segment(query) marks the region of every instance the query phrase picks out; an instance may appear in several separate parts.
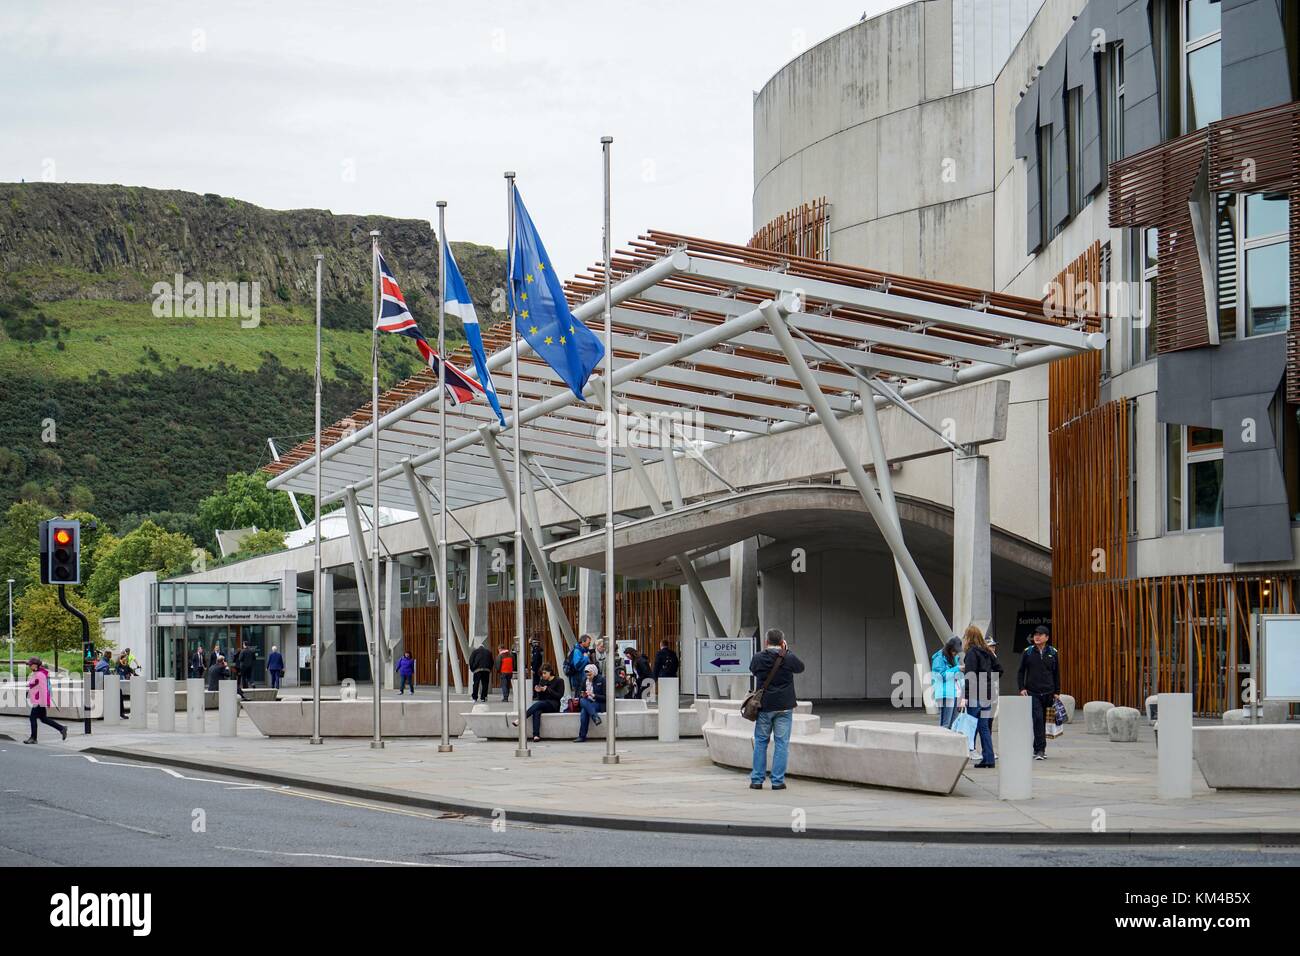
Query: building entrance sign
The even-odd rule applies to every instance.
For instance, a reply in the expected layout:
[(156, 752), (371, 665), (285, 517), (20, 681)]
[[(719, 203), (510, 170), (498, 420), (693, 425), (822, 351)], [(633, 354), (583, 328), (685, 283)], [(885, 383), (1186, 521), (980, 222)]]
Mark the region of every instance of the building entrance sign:
[(697, 674), (704, 676), (748, 675), (750, 662), (754, 654), (754, 638), (738, 638), (729, 640), (703, 639), (697, 641)]
[(296, 624), (298, 613), (294, 610), (239, 610), (218, 609), (214, 610), (192, 610), (186, 612), (186, 625), (281, 625)]

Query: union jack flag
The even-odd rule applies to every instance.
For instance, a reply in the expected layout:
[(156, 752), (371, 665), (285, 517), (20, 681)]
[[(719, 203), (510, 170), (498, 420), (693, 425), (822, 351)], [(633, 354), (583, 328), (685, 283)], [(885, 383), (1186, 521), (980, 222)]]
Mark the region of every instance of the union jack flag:
[[(377, 324), (377, 331), (403, 335), (415, 340), (418, 349), (433, 372), (437, 374), (444, 363), (437, 351), (431, 347), (408, 309), (398, 283), (382, 255), (377, 252), (380, 281), (380, 312)], [(479, 383), (462, 372), (448, 361), (445, 365), (446, 371), (446, 397), (452, 406), (472, 401), (484, 391)]]

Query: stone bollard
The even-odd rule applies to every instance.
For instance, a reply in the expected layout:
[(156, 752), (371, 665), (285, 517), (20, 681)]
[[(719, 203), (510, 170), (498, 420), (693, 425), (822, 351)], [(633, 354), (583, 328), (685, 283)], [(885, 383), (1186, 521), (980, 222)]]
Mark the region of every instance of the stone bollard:
[(104, 704), (103, 721), (104, 725), (117, 725), (121, 723), (121, 680), (116, 674), (106, 674), (104, 682), (103, 698)]
[(1089, 701), (1084, 706), (1085, 730), (1087, 734), (1103, 735), (1107, 733), (1105, 714), (1114, 707), (1113, 703), (1102, 701)]
[(663, 742), (675, 742), (679, 740), (679, 678), (660, 678), (657, 698), (658, 714), (658, 741)]
[(130, 702), (129, 725), (132, 729), (148, 729), (148, 695), (146, 678), (137, 675), (130, 678)]
[(237, 735), (237, 724), (239, 708), (238, 687), (236, 680), (226, 679), (218, 682), (219, 694), (218, 698), (219, 708), (219, 734), (223, 737), (233, 737)]
[(1032, 718), (1032, 699), (1026, 696), (1015, 695), (1000, 698), (1000, 715), (996, 745), (998, 776), (998, 795), (1001, 800), (1023, 800), (1032, 798), (1032, 759), (1033, 741)]
[(1161, 693), (1157, 699), (1159, 730), (1157, 739), (1158, 761), (1158, 796), (1162, 799), (1190, 798), (1191, 794), (1193, 751), (1192, 694)]
[(1144, 713), (1147, 720), (1148, 724), (1153, 724), (1157, 718), (1157, 695), (1148, 695), (1144, 702)]
[(171, 732), (175, 730), (176, 700), (176, 678), (159, 678), (157, 682), (157, 695), (158, 731)]
[(186, 729), (188, 733), (201, 734), (205, 732), (205, 684), (201, 678), (189, 678), (186, 682)]
[(1141, 714), (1137, 709), (1128, 707), (1115, 707), (1105, 712), (1105, 718), (1108, 736), (1111, 742), (1136, 742), (1138, 738), (1138, 724)]

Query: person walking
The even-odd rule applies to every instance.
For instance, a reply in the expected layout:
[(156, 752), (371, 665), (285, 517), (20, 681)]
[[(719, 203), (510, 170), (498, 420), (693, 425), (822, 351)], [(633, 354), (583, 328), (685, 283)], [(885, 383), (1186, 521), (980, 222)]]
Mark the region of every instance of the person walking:
[(935, 703), (939, 710), (939, 725), (944, 728), (951, 728), (959, 707), (960, 697), (959, 691), (962, 669), (961, 662), (962, 640), (954, 636), (949, 639), (941, 649), (935, 652), (931, 659), (931, 679)]
[[(556, 675), (550, 665), (541, 665), (533, 682), (532, 692), (533, 702), (526, 711), (526, 717), (531, 718), (532, 741), (540, 741), (540, 724), (542, 713), (559, 713), (565, 690), (564, 681)], [(515, 718), (511, 720), (512, 726), (518, 727), (519, 720)]]
[(680, 662), (677, 654), (673, 649), (671, 643), (667, 638), (661, 642), (661, 647), (655, 657), (652, 676), (656, 684), (656, 696), (658, 681), (662, 678), (673, 678), (678, 676)]
[(993, 704), (996, 698), (994, 688), (1002, 671), (1001, 665), (988, 649), (980, 628), (973, 624), (967, 627), (962, 640), (964, 652), (964, 695), (966, 702), (966, 712), (977, 719), (977, 731), (981, 752), (981, 761), (973, 765), (975, 769), (995, 768), (996, 758), (993, 746), (991, 729)]
[(472, 676), (472, 701), (477, 702), (487, 703), (491, 674), (493, 667), (493, 655), (484, 642), (475, 646), (469, 656), (469, 666)]
[(582, 634), (577, 643), (566, 658), (563, 669), (569, 680), (571, 692), (574, 697), (580, 697), (582, 689), (586, 667), (591, 661), (591, 649), (592, 639), (589, 634)]
[(641, 699), (647, 687), (653, 685), (652, 668), (648, 657), (642, 652), (637, 649), (634, 656), (632, 672), (635, 683), (634, 695), (635, 699)]
[(268, 657), (267, 662), (267, 670), (270, 676), (271, 688), (279, 690), (285, 669), (285, 664), (283, 656), (279, 651), (277, 646), (272, 646), (271, 652)]
[(251, 687), (253, 683), (253, 675), (256, 657), (254, 651), (248, 643), (244, 642), (237, 656), (237, 666), (239, 674), (239, 685), (241, 689)]
[(37, 744), (38, 722), (51, 726), (60, 733), (63, 740), (67, 739), (67, 728), (49, 717), (47, 708), (52, 707), (52, 696), (49, 681), (49, 674), (40, 658), (32, 657), (27, 662), (29, 673), (27, 685), (29, 706), (30, 736), (22, 742), (26, 744)]
[(749, 668), (762, 690), (762, 701), (755, 727), (750, 789), (760, 790), (767, 775), (767, 754), (769, 739), (775, 738), (771, 772), (772, 790), (784, 790), (793, 712), (796, 705), (794, 675), (804, 671), (805, 664), (790, 651), (784, 634), (779, 628), (771, 628), (765, 634), (765, 648), (752, 658)]
[(203, 678), (207, 665), (207, 659), (201, 644), (195, 648), (190, 660), (188, 676), (192, 678)]
[(94, 669), (96, 674), (101, 675), (105, 675), (109, 674), (112, 668), (111, 652), (107, 651), (103, 651), (97, 660)]
[(1023, 654), (1018, 668), (1017, 683), (1020, 695), (1030, 697), (1032, 701), (1033, 741), (1034, 760), (1046, 760), (1046, 717), (1060, 695), (1059, 659), (1056, 650), (1050, 646), (1050, 635), (1047, 627), (1040, 625), (1035, 630), (1031, 638), (1032, 644)]
[(401, 658), (397, 660), (396, 669), (400, 680), (399, 695), (403, 694), (408, 684), (414, 697), (415, 691), (415, 662), (410, 651), (406, 651)]
[(579, 698), (580, 718), (579, 735), (574, 742), (586, 742), (590, 722), (599, 725), (602, 721), (600, 714), (605, 711), (606, 699), (606, 684), (604, 675), (600, 673), (597, 664), (591, 663), (585, 666), (584, 687)]
[(134, 673), (128, 659), (127, 653), (124, 649), (119, 655), (116, 661), (114, 670), (119, 680), (119, 715), (121, 720), (126, 720), (128, 716), (127, 709), (127, 701), (129, 697), (129, 682)]
[(219, 642), (214, 642), (210, 653), (207, 658), (205, 673), (207, 668), (214, 666), (219, 658), (223, 657)]
[(515, 668), (515, 655), (507, 646), (501, 646), (497, 666), (502, 694), (502, 702), (508, 702), (510, 698), (511, 687)]

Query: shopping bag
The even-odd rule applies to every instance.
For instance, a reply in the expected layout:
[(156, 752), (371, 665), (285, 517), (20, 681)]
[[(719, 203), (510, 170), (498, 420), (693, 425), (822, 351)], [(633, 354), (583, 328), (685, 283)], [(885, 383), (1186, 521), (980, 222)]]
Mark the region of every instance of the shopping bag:
[(1054, 723), (1057, 725), (1062, 725), (1066, 722), (1067, 712), (1064, 703), (1058, 699), (1054, 701)]
[(965, 735), (969, 750), (973, 750), (978, 726), (978, 719), (964, 711), (957, 715), (952, 724), (951, 729)]
[(1064, 725), (1060, 723), (1047, 723), (1045, 729), (1047, 738), (1056, 738), (1064, 734)]

